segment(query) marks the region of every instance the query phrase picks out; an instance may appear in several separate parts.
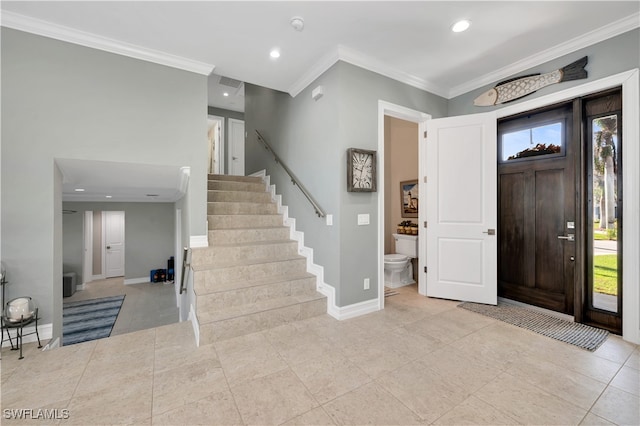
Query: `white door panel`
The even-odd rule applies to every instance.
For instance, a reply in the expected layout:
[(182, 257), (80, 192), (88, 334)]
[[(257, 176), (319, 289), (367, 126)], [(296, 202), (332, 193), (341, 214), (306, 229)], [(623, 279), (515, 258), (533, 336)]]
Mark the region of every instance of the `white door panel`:
[(245, 173), (245, 152), (244, 148), (245, 142), (245, 125), (243, 120), (229, 119), (228, 123), (229, 125), (229, 175), (238, 175), (243, 176)]
[(496, 118), (494, 113), (472, 115), (432, 120), (428, 122), (428, 132), (426, 156), (427, 182), (427, 296), (492, 304), (497, 304), (497, 239), (495, 233), (497, 227), (496, 136)]
[(105, 228), (105, 236), (104, 240), (105, 246), (105, 274), (106, 278), (124, 276), (125, 272), (124, 252), (125, 248), (125, 217), (123, 211), (104, 211)]

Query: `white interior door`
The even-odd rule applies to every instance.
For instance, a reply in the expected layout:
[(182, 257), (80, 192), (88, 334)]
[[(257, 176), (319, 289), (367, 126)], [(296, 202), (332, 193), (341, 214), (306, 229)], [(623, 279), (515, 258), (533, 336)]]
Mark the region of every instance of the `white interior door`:
[(490, 304), (497, 304), (497, 215), (496, 118), (495, 113), (471, 115), (431, 120), (427, 123), (428, 132), (426, 153), (427, 187), (427, 296)]
[(245, 155), (244, 151), (245, 143), (245, 125), (243, 120), (230, 119), (228, 120), (229, 152), (229, 159), (228, 157), (229, 171), (229, 175), (239, 175), (243, 176), (245, 173)]
[(104, 242), (105, 246), (105, 277), (108, 278), (121, 276), (125, 276), (125, 216), (124, 211), (103, 211), (105, 228)]

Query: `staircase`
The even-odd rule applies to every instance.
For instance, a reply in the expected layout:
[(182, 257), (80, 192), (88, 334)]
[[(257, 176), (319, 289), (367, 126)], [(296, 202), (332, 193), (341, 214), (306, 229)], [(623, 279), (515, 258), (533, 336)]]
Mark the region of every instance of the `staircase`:
[(194, 289), (196, 296), (196, 314), (199, 325), (200, 343), (205, 344), (259, 331), (326, 313), (327, 307), (326, 297), (316, 291), (316, 277), (306, 272), (307, 258), (298, 255), (298, 243), (289, 238), (290, 232), (288, 227), (283, 226), (283, 216), (277, 213), (277, 207), (261, 178), (240, 176), (208, 175), (208, 235), (209, 247), (192, 249), (192, 268), (194, 272)]

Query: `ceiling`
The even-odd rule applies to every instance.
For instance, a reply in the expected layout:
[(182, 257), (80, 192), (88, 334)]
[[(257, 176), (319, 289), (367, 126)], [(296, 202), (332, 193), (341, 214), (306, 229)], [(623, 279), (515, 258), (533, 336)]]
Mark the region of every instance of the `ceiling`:
[[(242, 111), (244, 107), (243, 90), (232, 92), (217, 84), (221, 76), (286, 92), (294, 96), (338, 60), (344, 60), (447, 98), (453, 97), (509, 76), (582, 47), (640, 26), (640, 2), (636, 1), (408, 1), (350, 1), (278, 1), (226, 1), (68, 1), (2, 1), (2, 25), (26, 30), (147, 59), (209, 75), (209, 105)], [(452, 24), (463, 17), (473, 23), (468, 31), (456, 34), (449, 30)], [(293, 16), (303, 17), (305, 25), (303, 31), (297, 31), (289, 24)], [(268, 54), (273, 47), (280, 49), (281, 57), (275, 61)]]
[[(640, 1), (408, 1), (347, 1), (271, 1), (9, 1), (3, 0), (0, 5), (3, 26), (207, 75), (209, 105), (236, 111), (244, 111), (244, 81), (296, 95), (340, 59), (449, 99), (506, 78), (542, 63), (640, 26)], [(103, 201), (107, 195), (113, 195), (112, 201), (176, 201), (185, 179), (179, 168), (57, 159), (64, 176), (64, 200)], [(462, 33), (453, 33), (449, 27), (462, 17), (472, 22), (470, 29)], [(291, 17), (303, 17), (305, 29), (298, 31), (290, 25)], [(268, 54), (275, 47), (282, 55), (276, 60)], [(86, 186), (84, 194), (76, 193), (75, 187)]]
[(63, 177), (62, 188), (62, 199), (66, 202), (174, 202), (180, 199), (186, 193), (189, 171), (177, 166), (170, 166), (69, 159), (55, 159)]

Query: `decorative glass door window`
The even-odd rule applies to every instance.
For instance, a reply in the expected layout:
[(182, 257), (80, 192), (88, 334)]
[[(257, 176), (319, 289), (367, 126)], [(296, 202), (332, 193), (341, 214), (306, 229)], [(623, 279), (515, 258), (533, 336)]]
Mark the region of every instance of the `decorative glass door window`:
[(593, 210), (591, 218), (593, 253), (592, 267), (590, 279), (591, 283), (591, 300), (594, 308), (612, 312), (619, 312), (618, 300), (620, 283), (619, 274), (620, 267), (619, 262), (619, 205), (618, 182), (620, 165), (619, 161), (618, 116), (615, 114), (591, 119), (590, 123), (592, 139), (591, 165), (592, 187), (591, 193)]
[(502, 134), (500, 146), (500, 161), (505, 162), (529, 159), (540, 156), (560, 155), (564, 155), (564, 139), (563, 122), (559, 121), (541, 125), (518, 129), (518, 130)]

